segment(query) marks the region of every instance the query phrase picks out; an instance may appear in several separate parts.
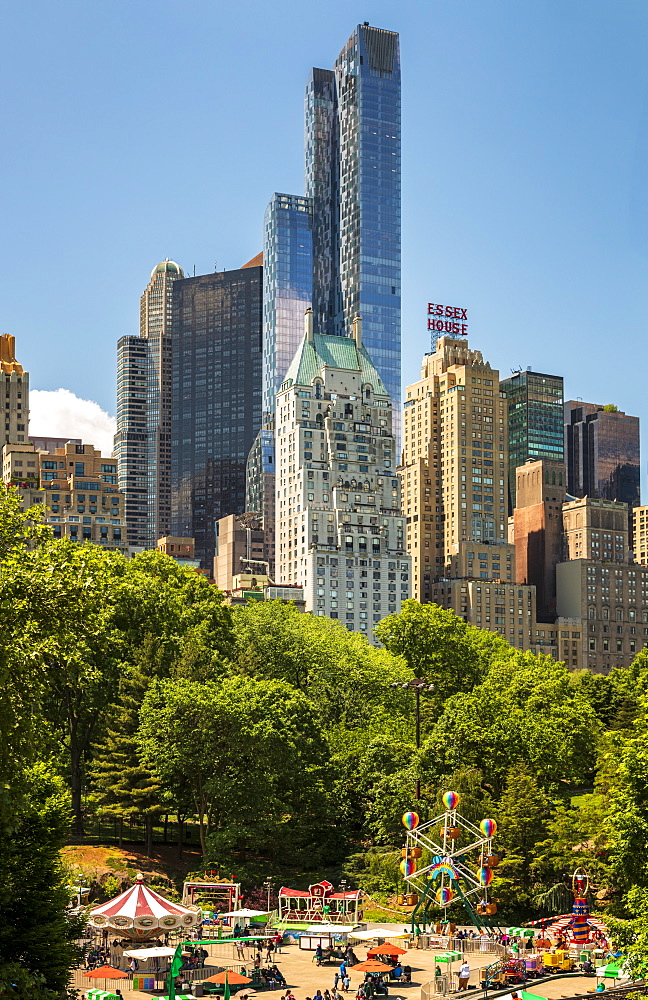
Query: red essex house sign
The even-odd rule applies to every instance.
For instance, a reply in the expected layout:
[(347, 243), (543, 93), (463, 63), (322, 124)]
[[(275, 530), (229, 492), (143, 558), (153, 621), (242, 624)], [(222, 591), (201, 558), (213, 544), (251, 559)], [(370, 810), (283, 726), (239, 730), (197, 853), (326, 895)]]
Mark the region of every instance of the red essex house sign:
[(467, 336), (467, 309), (432, 303), (428, 303), (428, 331), (438, 334), (446, 334), (452, 336)]

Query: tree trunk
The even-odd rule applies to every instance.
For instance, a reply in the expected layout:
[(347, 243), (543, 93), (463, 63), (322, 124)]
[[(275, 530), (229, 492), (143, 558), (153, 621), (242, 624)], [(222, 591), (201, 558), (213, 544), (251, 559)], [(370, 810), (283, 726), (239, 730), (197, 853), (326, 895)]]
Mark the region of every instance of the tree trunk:
[(70, 748), (71, 770), (71, 799), (73, 818), (72, 824), (74, 833), (80, 835), (84, 834), (82, 807), (82, 768), (81, 764), (82, 756), (82, 751), (76, 744), (72, 743)]
[(168, 814), (165, 814), (164, 819), (163, 842), (166, 845), (168, 841), (167, 837), (168, 829), (168, 818), (169, 820)]
[(151, 857), (153, 852), (153, 815), (147, 814), (145, 818), (145, 852), (148, 857)]
[(177, 855), (180, 860), (183, 856), (183, 821), (178, 815), (178, 828)]
[(120, 849), (123, 848), (123, 815), (120, 815), (119, 819), (118, 838), (118, 845)]

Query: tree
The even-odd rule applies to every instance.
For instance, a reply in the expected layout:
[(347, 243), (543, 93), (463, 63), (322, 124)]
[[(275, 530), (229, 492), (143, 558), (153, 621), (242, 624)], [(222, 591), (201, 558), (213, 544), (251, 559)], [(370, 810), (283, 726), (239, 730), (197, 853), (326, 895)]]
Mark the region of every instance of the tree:
[(70, 969), (80, 955), (73, 941), (80, 933), (80, 927), (64, 915), (70, 898), (66, 885), (66, 876), (60, 861), (60, 849), (64, 844), (69, 824), (68, 794), (64, 784), (48, 765), (40, 763), (24, 769), (25, 793), (19, 814), (10, 837), (3, 837), (3, 849), (0, 855), (0, 983), (15, 972), (14, 964), (19, 963), (26, 980), (40, 981), (43, 989), (53, 990), (52, 997), (60, 995), (67, 985)]
[(403, 603), (401, 613), (388, 616), (380, 622), (374, 631), (378, 638), (393, 655), (401, 657), (415, 676), (434, 683), (434, 692), (425, 697), (436, 715), (448, 698), (460, 691), (469, 691), (483, 679), (495, 654), (505, 656), (511, 649), (499, 635), (469, 626), (453, 612), (432, 604), (420, 604), (412, 599)]
[(423, 747), (423, 765), (430, 775), (442, 775), (462, 767), (474, 767), (482, 771), (486, 786), (496, 798), (504, 791), (507, 774), (512, 765), (527, 764), (535, 773), (545, 789), (557, 788), (592, 780), (596, 758), (596, 747), (600, 725), (590, 705), (582, 695), (572, 689), (568, 669), (548, 657), (513, 652), (506, 659), (494, 661), (482, 683), (469, 692), (456, 694), (447, 701), (443, 713)]
[(315, 832), (309, 824), (324, 826), (328, 749), (313, 711), (306, 698), (284, 682), (228, 678), (219, 683), (175, 679), (153, 683), (142, 705), (139, 739), (145, 761), (173, 797), (182, 797), (189, 789), (199, 821), (201, 849), (207, 858), (209, 842), (219, 847), (245, 844), (251, 837), (257, 847), (275, 841), (282, 827), (295, 842)]
[(306, 694), (316, 710), (322, 725), (327, 731), (377, 727), (377, 715), (385, 716), (385, 725), (389, 727), (388, 716), (409, 717), (409, 694), (391, 688), (392, 683), (405, 680), (411, 676), (403, 663), (385, 651), (373, 648), (362, 635), (350, 632), (328, 618), (305, 615), (291, 605), (274, 602), (256, 602), (236, 611), (234, 618), (235, 658), (239, 669), (248, 676), (285, 681)]
[(91, 774), (103, 812), (119, 818), (119, 846), (122, 847), (123, 816), (143, 816), (145, 823), (145, 852), (151, 857), (153, 845), (153, 820), (162, 810), (163, 791), (158, 780), (143, 763), (137, 737), (141, 705), (152, 678), (161, 673), (160, 654), (154, 639), (149, 635), (136, 655), (136, 662), (125, 671), (120, 680), (116, 701), (111, 707), (102, 742), (97, 746)]
[(527, 907), (530, 901), (534, 884), (533, 865), (539, 843), (545, 839), (552, 812), (552, 804), (528, 765), (519, 765), (508, 770), (504, 791), (495, 810), (498, 822), (497, 839), (497, 848), (504, 853), (504, 859), (496, 874), (507, 879), (510, 885), (510, 894), (517, 905)]

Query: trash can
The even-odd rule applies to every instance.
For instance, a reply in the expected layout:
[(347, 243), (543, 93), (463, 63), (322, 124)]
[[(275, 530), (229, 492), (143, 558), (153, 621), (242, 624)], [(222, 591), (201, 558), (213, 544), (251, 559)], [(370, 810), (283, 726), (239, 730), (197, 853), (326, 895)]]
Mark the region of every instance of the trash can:
[(204, 987), (202, 982), (194, 982), (191, 987), (192, 997), (204, 997)]

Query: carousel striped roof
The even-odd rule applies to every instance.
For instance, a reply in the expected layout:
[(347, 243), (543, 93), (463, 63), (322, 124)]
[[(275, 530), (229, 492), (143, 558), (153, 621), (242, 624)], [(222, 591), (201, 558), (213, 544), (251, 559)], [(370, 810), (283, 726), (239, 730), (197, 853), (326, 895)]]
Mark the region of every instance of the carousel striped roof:
[(159, 918), (169, 915), (182, 916), (195, 913), (181, 905), (170, 902), (144, 884), (143, 876), (138, 874), (135, 885), (108, 902), (91, 910), (89, 917), (101, 915), (107, 917), (123, 916), (133, 919), (138, 917), (149, 916)]

